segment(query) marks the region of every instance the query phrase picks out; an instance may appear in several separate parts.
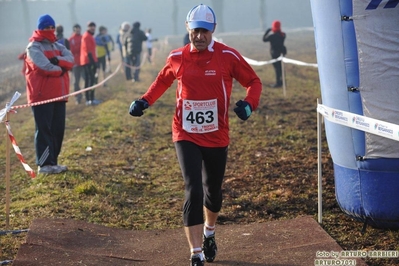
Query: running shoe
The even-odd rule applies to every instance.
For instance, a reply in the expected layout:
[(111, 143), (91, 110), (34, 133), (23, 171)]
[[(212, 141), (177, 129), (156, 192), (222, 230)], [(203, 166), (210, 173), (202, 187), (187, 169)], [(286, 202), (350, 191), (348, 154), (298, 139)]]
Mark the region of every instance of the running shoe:
[(39, 166), (38, 169), (38, 173), (41, 174), (57, 174), (62, 172), (62, 170), (56, 166), (54, 165), (47, 165), (43, 166)]
[(59, 169), (60, 172), (64, 172), (68, 170), (67, 166), (63, 165), (56, 165), (53, 167), (57, 167), (55, 168)]
[(215, 234), (212, 235), (208, 237), (203, 236), (203, 245), (202, 250), (203, 248), (203, 253), (207, 262), (213, 262), (216, 256), (217, 250), (217, 246), (215, 242)]
[(204, 261), (202, 260), (201, 259), (199, 255), (192, 255), (190, 261), (190, 266), (204, 266)]

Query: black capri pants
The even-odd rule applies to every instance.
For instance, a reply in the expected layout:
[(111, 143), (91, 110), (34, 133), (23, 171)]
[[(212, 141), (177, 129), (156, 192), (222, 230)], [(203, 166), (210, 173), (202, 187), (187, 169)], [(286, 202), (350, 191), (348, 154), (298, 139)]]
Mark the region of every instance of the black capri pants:
[(202, 147), (188, 141), (179, 141), (175, 143), (176, 151), (183, 177), (185, 186), (185, 199), (183, 207), (183, 218), (184, 226), (192, 226), (204, 223), (203, 205), (211, 211), (216, 213), (220, 211), (222, 204), (222, 184), (226, 167), (228, 146), (214, 148)]

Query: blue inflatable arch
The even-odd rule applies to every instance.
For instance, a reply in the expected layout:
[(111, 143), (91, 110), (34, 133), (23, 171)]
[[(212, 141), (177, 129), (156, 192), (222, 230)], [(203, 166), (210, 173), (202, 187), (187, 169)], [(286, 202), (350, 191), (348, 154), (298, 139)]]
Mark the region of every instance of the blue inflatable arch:
[[(399, 125), (399, 0), (311, 0), (311, 4), (315, 34), (316, 50), (319, 72), (322, 100), (323, 105), (336, 109)], [(399, 229), (399, 142), (394, 140), (337, 124), (326, 120), (325, 128), (328, 145), (333, 160), (336, 198), (341, 209), (350, 216), (369, 225), (380, 228)]]

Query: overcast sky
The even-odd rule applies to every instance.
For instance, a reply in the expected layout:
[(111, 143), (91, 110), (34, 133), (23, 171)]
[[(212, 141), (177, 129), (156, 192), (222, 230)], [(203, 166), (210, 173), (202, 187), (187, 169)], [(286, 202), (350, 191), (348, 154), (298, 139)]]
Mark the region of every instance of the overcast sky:
[(88, 21), (94, 21), (98, 26), (102, 25), (107, 27), (110, 34), (116, 36), (120, 24), (125, 21), (132, 23), (136, 21), (140, 22), (143, 30), (147, 28), (152, 28), (153, 36), (160, 37), (167, 35), (184, 35), (185, 31), (184, 23), (188, 11), (196, 5), (202, 3), (210, 6), (214, 9), (217, 19), (217, 27), (216, 34), (222, 32), (249, 31), (261, 31), (270, 26), (271, 22), (276, 19), (280, 20), (283, 28), (312, 27), (312, 20), (309, 0), (204, 0), (200, 1), (194, 0), (72, 0), (38, 0), (34, 1), (28, 0), (0, 0), (0, 45), (9, 45), (15, 43), (25, 43), (37, 26), (37, 20), (40, 15), (48, 13), (55, 19), (56, 23), (64, 26), (64, 33), (67, 38), (72, 32), (72, 24), (79, 23), (84, 30)]

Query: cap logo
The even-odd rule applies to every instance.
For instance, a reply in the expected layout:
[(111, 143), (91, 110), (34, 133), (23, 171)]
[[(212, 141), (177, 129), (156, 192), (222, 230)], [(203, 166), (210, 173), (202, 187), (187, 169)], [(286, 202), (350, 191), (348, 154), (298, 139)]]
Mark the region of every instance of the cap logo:
[(213, 20), (213, 14), (211, 13), (207, 13), (206, 16), (206, 21), (211, 22), (212, 24)]

